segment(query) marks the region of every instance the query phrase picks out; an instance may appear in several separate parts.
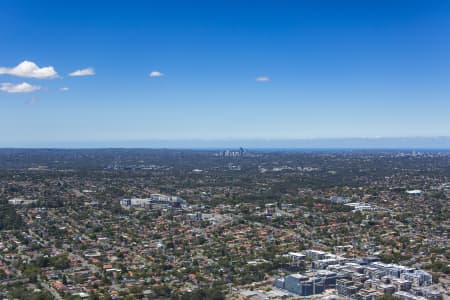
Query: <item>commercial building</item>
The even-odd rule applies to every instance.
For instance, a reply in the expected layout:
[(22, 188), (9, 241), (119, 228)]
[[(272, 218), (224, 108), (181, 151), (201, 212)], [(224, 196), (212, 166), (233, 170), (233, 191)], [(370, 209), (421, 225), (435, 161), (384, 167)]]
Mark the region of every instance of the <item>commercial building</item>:
[(153, 194), (148, 198), (138, 198), (124, 199), (120, 200), (120, 206), (127, 208), (140, 208), (153, 209), (174, 208), (180, 208), (187, 203), (182, 198), (175, 196), (170, 196), (159, 194)]
[(307, 296), (323, 293), (325, 289), (323, 279), (319, 277), (309, 277), (304, 275), (298, 274), (292, 274), (283, 278), (275, 280), (274, 285), (280, 289), (284, 289), (290, 292), (298, 295)]
[[(419, 291), (419, 295), (424, 295), (428, 290), (422, 287), (432, 285), (432, 275), (424, 271), (405, 266), (394, 264), (387, 264), (379, 262), (377, 257), (371, 257), (359, 259), (351, 259), (316, 250), (306, 250), (304, 253), (290, 252), (286, 255), (293, 261), (301, 261), (307, 258), (312, 259), (312, 270), (303, 274), (292, 274), (277, 280), (273, 283), (277, 287), (298, 295), (307, 296), (320, 293), (327, 289), (336, 289), (337, 295), (352, 299), (365, 300), (374, 300), (378, 296), (385, 294), (393, 294), (397, 292), (404, 292)], [(434, 294), (438, 295), (440, 293), (429, 290), (427, 298), (433, 298)], [(403, 298), (408, 295), (400, 293)]]

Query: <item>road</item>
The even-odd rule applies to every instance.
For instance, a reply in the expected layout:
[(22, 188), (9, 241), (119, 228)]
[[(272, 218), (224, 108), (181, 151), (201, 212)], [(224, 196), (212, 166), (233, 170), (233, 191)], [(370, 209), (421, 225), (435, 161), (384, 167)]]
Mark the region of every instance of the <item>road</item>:
[(48, 291), (54, 298), (54, 299), (59, 300), (64, 300), (64, 298), (60, 296), (58, 292), (53, 288), (51, 287), (46, 283), (42, 281), (39, 275), (38, 275), (37, 279), (38, 281), (44, 289)]

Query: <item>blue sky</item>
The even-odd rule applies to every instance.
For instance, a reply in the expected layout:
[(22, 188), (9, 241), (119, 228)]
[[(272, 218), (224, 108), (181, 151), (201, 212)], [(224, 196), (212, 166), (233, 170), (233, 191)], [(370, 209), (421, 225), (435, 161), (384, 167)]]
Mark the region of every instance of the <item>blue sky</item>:
[[(0, 1), (0, 146), (64, 145), (76, 142), (92, 143), (160, 139), (240, 139), (255, 138), (278, 139), (308, 138), (450, 136), (450, 1), (444, 1), (187, 1), (7, 1)], [(36, 64), (22, 72), (14, 68), (25, 61)], [(69, 76), (77, 70), (94, 74), (83, 76)], [(150, 76), (150, 72), (160, 72), (162, 76)]]

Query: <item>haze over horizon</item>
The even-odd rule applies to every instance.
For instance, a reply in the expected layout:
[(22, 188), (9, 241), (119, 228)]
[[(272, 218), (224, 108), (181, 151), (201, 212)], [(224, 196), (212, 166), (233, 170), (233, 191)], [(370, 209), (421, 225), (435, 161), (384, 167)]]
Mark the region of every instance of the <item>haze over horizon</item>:
[(160, 149), (220, 149), (229, 148), (264, 149), (332, 149), (365, 149), (372, 150), (381, 149), (404, 150), (450, 150), (450, 137), (404, 137), (388, 138), (380, 137), (378, 138), (329, 138), (293, 139), (217, 139), (213, 140), (201, 139), (192, 139), (176, 140), (164, 139), (142, 140), (94, 141), (39, 142), (32, 141), (22, 144), (17, 144), (13, 146), (0, 143), (0, 149), (9, 148), (45, 148), (78, 149), (127, 148)]
[[(0, 24), (4, 29), (0, 34), (2, 49), (0, 59), (0, 147), (53, 147), (165, 146), (187, 145), (186, 141), (214, 141), (222, 146), (229, 141), (260, 145), (260, 141), (269, 141), (266, 147), (285, 146), (290, 140), (293, 147), (377, 147), (394, 146), (450, 148), (449, 88), (450, 70), (450, 1), (220, 1), (108, 2), (14, 1), (8, 0), (0, 2)], [(199, 145), (215, 145), (205, 142)]]

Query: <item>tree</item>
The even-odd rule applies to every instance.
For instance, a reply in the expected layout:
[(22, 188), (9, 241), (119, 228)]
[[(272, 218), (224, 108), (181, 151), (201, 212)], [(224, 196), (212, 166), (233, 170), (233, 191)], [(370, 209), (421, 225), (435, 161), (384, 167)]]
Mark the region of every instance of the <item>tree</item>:
[(0, 280), (6, 279), (7, 277), (7, 275), (5, 271), (1, 269), (0, 270)]
[(20, 229), (23, 225), (23, 221), (20, 215), (18, 215), (14, 207), (9, 204), (6, 200), (0, 200), (0, 230), (5, 230)]
[(205, 288), (197, 289), (189, 293), (184, 294), (179, 298), (182, 300), (224, 300), (225, 298), (225, 294), (221, 291), (220, 287), (214, 287), (210, 288)]

